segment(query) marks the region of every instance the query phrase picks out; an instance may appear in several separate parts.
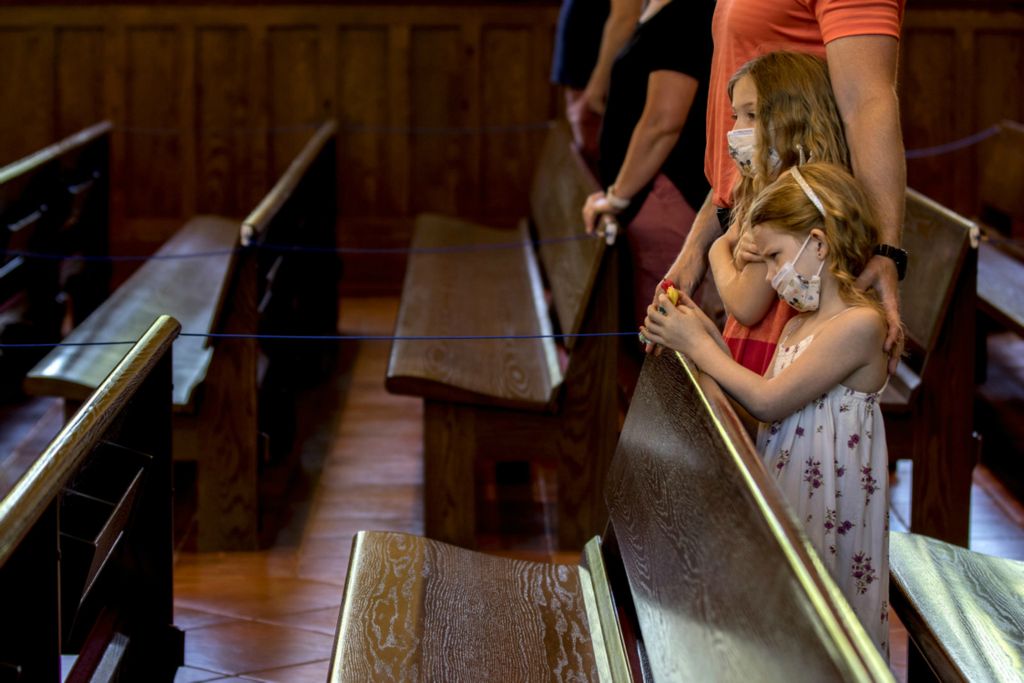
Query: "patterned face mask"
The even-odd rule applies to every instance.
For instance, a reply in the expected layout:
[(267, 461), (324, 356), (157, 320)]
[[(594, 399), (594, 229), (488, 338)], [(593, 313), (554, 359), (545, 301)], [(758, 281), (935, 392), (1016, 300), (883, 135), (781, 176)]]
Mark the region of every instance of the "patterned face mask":
[[(741, 174), (751, 176), (756, 175), (756, 168), (753, 162), (756, 150), (755, 139), (755, 129), (751, 128), (731, 130), (727, 134), (727, 138), (729, 153), (738, 166)], [(769, 149), (769, 163), (774, 173), (779, 168), (781, 161), (775, 149)]]
[(798, 311), (805, 312), (817, 310), (819, 306), (821, 285), (820, 274), (824, 265), (823, 260), (814, 276), (808, 277), (796, 272), (794, 265), (800, 257), (810, 240), (812, 235), (808, 235), (796, 256), (791, 260), (786, 262), (771, 280), (771, 284), (781, 299)]

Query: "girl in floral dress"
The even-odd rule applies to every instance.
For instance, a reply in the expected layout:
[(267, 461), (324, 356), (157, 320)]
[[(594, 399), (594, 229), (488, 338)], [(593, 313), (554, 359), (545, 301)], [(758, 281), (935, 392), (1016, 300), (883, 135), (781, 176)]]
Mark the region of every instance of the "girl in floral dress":
[(888, 656), (888, 484), (885, 434), (878, 398), (887, 381), (886, 321), (878, 300), (854, 287), (856, 278), (870, 257), (879, 234), (860, 186), (846, 170), (833, 164), (811, 163), (789, 169), (757, 196), (750, 209), (753, 241), (767, 268), (766, 278), (782, 300), (800, 312), (786, 326), (768, 370), (763, 377), (735, 362), (713, 323), (687, 298), (674, 308), (663, 295), (649, 309), (642, 332), (651, 341), (685, 353), (761, 423), (756, 446), (827, 568), (882, 654)]

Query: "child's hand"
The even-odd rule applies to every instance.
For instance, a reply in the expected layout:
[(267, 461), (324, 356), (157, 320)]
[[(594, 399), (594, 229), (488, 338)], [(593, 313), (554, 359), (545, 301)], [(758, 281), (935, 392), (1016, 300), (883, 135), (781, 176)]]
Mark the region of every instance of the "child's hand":
[(747, 230), (739, 239), (734, 249), (734, 258), (738, 269), (742, 270), (747, 264), (762, 262), (764, 258), (755, 243), (752, 235), (752, 231)]
[(648, 309), (648, 314), (641, 329), (643, 336), (652, 343), (689, 354), (694, 344), (708, 335), (701, 318), (706, 316), (699, 315), (687, 305), (673, 306), (666, 295), (662, 295)]

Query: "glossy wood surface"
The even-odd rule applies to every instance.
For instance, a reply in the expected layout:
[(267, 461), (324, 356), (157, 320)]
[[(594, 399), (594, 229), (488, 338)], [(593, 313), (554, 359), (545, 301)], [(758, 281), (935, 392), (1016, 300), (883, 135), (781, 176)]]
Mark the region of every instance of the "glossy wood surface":
[(1024, 662), (1021, 657), (1024, 647), (1024, 562), (989, 556), (920, 535), (893, 532), (890, 536), (890, 569), (892, 580), (893, 604), (914, 643), (920, 648), (933, 672), (941, 681), (1001, 681), (1024, 680)]
[[(523, 230), (513, 231), (493, 229), (442, 216), (426, 215), (419, 217), (412, 247), (425, 252), (413, 254), (406, 275), (403, 296), (395, 331), (398, 337), (463, 336), (527, 337), (552, 333), (540, 278), (528, 234)], [(443, 339), (432, 340), (398, 339), (393, 344), (386, 383), (390, 391), (452, 401), (472, 402), (535, 410), (549, 409), (562, 380), (553, 339), (547, 338), (477, 340)]]
[[(103, 380), (157, 316), (165, 314), (177, 317), (186, 332), (210, 332), (217, 306), (230, 282), (227, 277), (233, 250), (238, 244), (239, 223), (218, 217), (204, 216), (189, 221), (157, 254), (162, 257), (210, 251), (208, 256), (181, 259), (161, 258), (151, 260), (138, 270), (91, 315), (67, 337), (66, 342), (130, 342), (126, 344), (59, 347), (50, 352), (26, 377), (25, 390), (33, 395), (55, 395), (83, 401)], [(174, 366), (174, 403), (177, 409), (192, 410), (193, 392), (205, 376), (213, 351), (206, 338), (181, 336), (175, 343)]]
[(645, 363), (608, 476), (607, 497), (611, 519), (654, 679), (659, 681), (756, 680), (762, 681), (889, 680), (892, 676), (812, 550), (720, 391), (708, 378), (696, 383), (675, 355), (666, 353)]
[(171, 318), (163, 316), (150, 324), (139, 339), (139, 343), (131, 348), (91, 399), (62, 430), (34, 464), (0, 501), (0, 566), (4, 563), (35, 521), (58, 495), (72, 474), (81, 464), (84, 457), (93, 451), (123, 406), (130, 400), (171, 345), (180, 330), (180, 325)]
[(978, 300), (982, 310), (999, 324), (1020, 335), (1024, 335), (1024, 263), (1001, 251), (987, 242), (983, 242), (979, 245), (978, 256), (978, 275), (977, 290)]
[(474, 681), (551, 680), (577, 681), (596, 680), (597, 673), (577, 567), (495, 557), (410, 535), (388, 532), (360, 532), (354, 540), (330, 681), (396, 681), (417, 680)]

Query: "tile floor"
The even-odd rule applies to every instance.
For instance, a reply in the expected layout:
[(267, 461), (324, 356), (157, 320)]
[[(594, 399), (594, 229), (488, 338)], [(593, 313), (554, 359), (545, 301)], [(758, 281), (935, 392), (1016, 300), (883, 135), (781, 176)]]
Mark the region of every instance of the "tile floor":
[[(175, 572), (176, 623), (186, 632), (186, 665), (177, 674), (178, 683), (206, 681), (286, 681), (296, 683), (325, 681), (353, 533), (361, 529), (384, 529), (422, 533), (421, 403), (416, 399), (388, 395), (383, 386), (388, 346), (387, 342), (364, 342), (342, 354), (341, 371), (302, 398), (300, 408), (301, 480), (312, 495), (286, 506), (284, 523), (266, 551), (246, 553), (208, 553), (178, 552)], [(983, 466), (975, 473), (972, 500), (971, 548), (1024, 560), (1024, 509)], [(346, 299), (340, 326), (345, 334), (389, 334), (392, 329), (397, 299)], [(892, 490), (892, 528), (905, 530), (909, 504), (909, 462), (901, 462)], [(898, 679), (905, 679), (906, 635), (898, 624), (894, 625), (892, 663)], [(504, 550), (533, 558), (548, 556), (544, 535), (531, 539), (514, 539), (514, 548)], [(481, 540), (483, 545), (498, 551), (505, 542), (494, 532)], [(543, 529), (544, 511), (539, 511), (538, 523)]]

